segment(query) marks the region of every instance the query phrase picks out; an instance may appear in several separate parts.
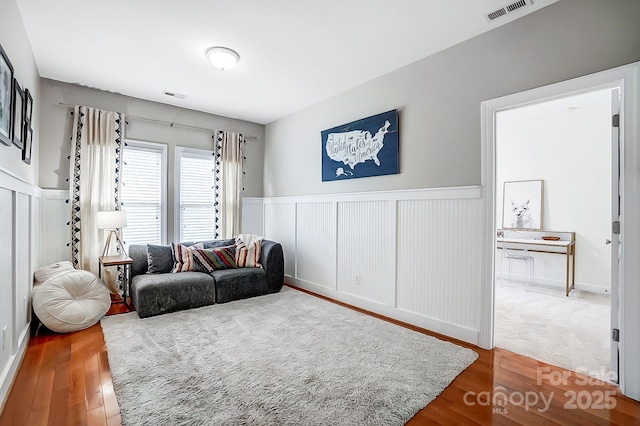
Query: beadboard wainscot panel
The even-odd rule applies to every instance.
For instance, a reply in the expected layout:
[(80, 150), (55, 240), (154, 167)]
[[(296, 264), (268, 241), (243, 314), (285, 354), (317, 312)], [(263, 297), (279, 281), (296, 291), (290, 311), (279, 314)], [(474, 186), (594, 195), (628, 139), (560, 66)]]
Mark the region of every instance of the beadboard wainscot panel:
[(40, 266), (48, 265), (62, 260), (71, 261), (71, 250), (69, 246), (71, 234), (70, 226), (68, 224), (70, 220), (70, 206), (67, 201), (69, 197), (68, 190), (48, 189), (43, 189), (41, 201), (42, 205), (41, 228), (44, 236), (47, 236), (42, 241), (40, 247)]
[(0, 247), (0, 358), (0, 402), (4, 401), (8, 385), (11, 381), (10, 370), (14, 354), (13, 342), (14, 330), (14, 304), (12, 299), (14, 278), (13, 226), (13, 192), (5, 188), (0, 188), (0, 233), (2, 240)]
[(262, 198), (250, 197), (242, 197), (241, 232), (245, 234), (249, 234), (264, 235), (263, 216), (263, 203)]
[(36, 209), (40, 206), (41, 189), (20, 179), (7, 171), (0, 169), (0, 234), (1, 238), (0, 253), (0, 411), (3, 406), (27, 346), (31, 319), (31, 306), (30, 302), (34, 268), (38, 261), (34, 243), (40, 240), (40, 227), (38, 223), (40, 214)]
[(285, 275), (293, 277), (295, 273), (296, 243), (296, 204), (285, 200), (265, 200), (264, 209), (264, 238), (278, 242), (283, 246), (285, 265)]
[(30, 258), (32, 261), (32, 267), (34, 270), (41, 266), (40, 252), (41, 250), (42, 222), (41, 208), (42, 204), (42, 193), (40, 197), (32, 197), (31, 202), (31, 219), (32, 223), (31, 242), (31, 253)]
[(329, 202), (303, 202), (296, 205), (296, 278), (302, 280), (336, 290), (336, 204)]
[[(263, 198), (263, 218), (265, 237), (282, 243), (285, 254), (287, 283), (361, 308), (474, 344), (478, 343), (481, 248), (481, 186), (421, 189)], [(329, 277), (335, 277), (333, 287)]]
[[(441, 199), (406, 200), (398, 202), (397, 301), (397, 309), (422, 316), (426, 319), (432, 319), (472, 330), (476, 330), (478, 325), (481, 260), (481, 199)], [(454, 190), (450, 195), (456, 195)]]
[(31, 251), (31, 198), (28, 194), (20, 193), (15, 193), (15, 210), (16, 214), (15, 219), (15, 266), (16, 274), (15, 297), (14, 304), (15, 308), (14, 333), (16, 337), (14, 340), (14, 351), (16, 351), (28, 333), (31, 317), (30, 313), (31, 309), (30, 297), (33, 278), (30, 255)]
[(338, 202), (338, 250), (337, 273), (337, 290), (342, 293), (385, 305), (393, 305), (393, 277), (387, 273), (394, 262), (394, 242), (387, 233), (389, 201), (385, 200), (371, 201)]

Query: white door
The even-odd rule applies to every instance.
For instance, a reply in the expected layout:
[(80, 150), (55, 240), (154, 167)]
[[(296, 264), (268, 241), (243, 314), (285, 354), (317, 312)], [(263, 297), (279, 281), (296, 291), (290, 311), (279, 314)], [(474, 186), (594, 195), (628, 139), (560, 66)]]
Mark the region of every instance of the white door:
[(620, 104), (620, 90), (616, 88), (612, 90), (612, 135), (611, 139), (612, 155), (612, 227), (611, 238), (607, 242), (611, 247), (611, 362), (610, 372), (613, 373), (616, 382), (618, 382), (619, 372), (619, 322), (620, 265), (621, 250), (620, 241), (620, 188)]

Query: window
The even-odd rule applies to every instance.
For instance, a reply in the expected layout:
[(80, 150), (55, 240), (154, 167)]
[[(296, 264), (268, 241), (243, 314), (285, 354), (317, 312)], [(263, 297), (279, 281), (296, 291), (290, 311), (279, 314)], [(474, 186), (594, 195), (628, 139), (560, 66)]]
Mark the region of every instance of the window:
[(176, 179), (176, 232), (178, 241), (198, 241), (214, 239), (216, 234), (215, 223), (215, 217), (214, 162), (213, 151), (176, 147), (176, 169), (175, 173)]
[(127, 211), (127, 226), (122, 230), (125, 249), (132, 244), (163, 244), (166, 240), (166, 211), (167, 151), (166, 145), (154, 143), (127, 140), (123, 153), (122, 180), (121, 193), (122, 209)]

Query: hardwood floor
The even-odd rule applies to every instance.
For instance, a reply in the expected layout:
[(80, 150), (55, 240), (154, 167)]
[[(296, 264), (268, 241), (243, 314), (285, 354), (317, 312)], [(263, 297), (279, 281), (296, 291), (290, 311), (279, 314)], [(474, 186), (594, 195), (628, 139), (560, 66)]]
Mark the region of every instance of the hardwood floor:
[[(68, 425), (106, 425), (115, 426), (121, 424), (120, 411), (114, 391), (103, 334), (99, 323), (87, 329), (69, 334), (58, 334), (41, 327), (36, 335), (31, 337), (27, 350), (0, 418), (0, 426), (45, 425), (57, 426)], [(113, 303), (108, 313), (110, 315), (130, 311), (124, 303)]]
[[(487, 351), (393, 320), (388, 321), (473, 349), (479, 354), (479, 359), (459, 375), (444, 392), (409, 421), (407, 425), (442, 424), (510, 424), (625, 425), (640, 424), (640, 403), (621, 395), (615, 387), (500, 349)], [(69, 334), (57, 334), (43, 329), (32, 338), (0, 419), (0, 426), (35, 425), (121, 425), (121, 420), (118, 405), (113, 388), (101, 326), (97, 324), (89, 329)], [(127, 311), (125, 304), (114, 304), (109, 313), (114, 314)], [(497, 399), (497, 404), (492, 404), (492, 399)]]

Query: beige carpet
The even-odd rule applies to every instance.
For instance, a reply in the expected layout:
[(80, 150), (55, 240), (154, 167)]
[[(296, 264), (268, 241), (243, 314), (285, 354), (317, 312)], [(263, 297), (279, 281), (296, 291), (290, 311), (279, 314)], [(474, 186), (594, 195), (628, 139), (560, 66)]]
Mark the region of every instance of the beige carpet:
[(102, 322), (112, 376), (124, 425), (278, 425), (360, 425), (401, 426), (443, 391), (456, 376), (479, 356), (470, 350), (354, 311), (286, 287), (280, 293), (143, 319), (132, 313), (106, 317)]
[(555, 289), (526, 284), (522, 282), (510, 282), (496, 279), (495, 304), (495, 346), (574, 371), (600, 373), (609, 371), (610, 361), (610, 295), (590, 293), (574, 289), (567, 298), (563, 289)]

